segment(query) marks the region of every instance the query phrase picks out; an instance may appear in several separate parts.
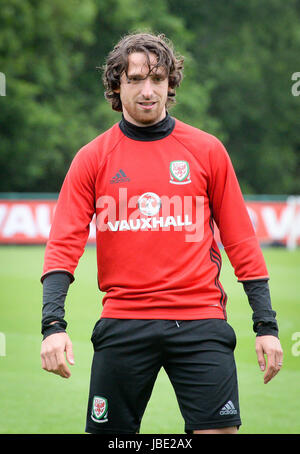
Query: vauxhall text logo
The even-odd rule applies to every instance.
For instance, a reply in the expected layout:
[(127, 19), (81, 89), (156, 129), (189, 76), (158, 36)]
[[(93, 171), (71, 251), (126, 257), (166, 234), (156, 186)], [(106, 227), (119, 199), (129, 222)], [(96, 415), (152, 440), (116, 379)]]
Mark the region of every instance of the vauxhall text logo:
[(164, 231), (185, 231), (185, 242), (197, 242), (203, 240), (204, 228), (204, 196), (183, 196), (175, 195), (171, 197), (150, 192), (146, 192), (142, 194), (133, 196), (128, 199), (127, 188), (119, 188), (118, 200), (111, 196), (102, 196), (98, 198), (96, 206), (97, 211), (96, 222), (97, 229), (102, 232), (107, 231), (115, 232), (130, 231), (135, 232)]

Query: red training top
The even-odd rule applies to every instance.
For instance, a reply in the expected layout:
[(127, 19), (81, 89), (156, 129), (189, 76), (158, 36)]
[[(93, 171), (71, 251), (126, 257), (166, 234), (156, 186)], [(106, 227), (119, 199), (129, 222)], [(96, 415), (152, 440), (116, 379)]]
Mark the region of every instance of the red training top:
[(125, 134), (120, 122), (81, 148), (74, 158), (61, 189), (46, 249), (42, 280), (49, 273), (60, 270), (73, 275), (88, 239), (91, 218), (96, 213), (97, 232), (96, 236), (99, 289), (104, 292), (102, 317), (141, 319), (183, 319), (226, 318), (226, 294), (219, 280), (221, 265), (221, 255), (213, 234), (214, 220), (220, 230), (221, 240), (239, 281), (269, 278), (263, 256), (245, 205), (237, 179), (229, 157), (222, 143), (214, 136), (167, 116), (167, 121), (173, 125), (162, 138), (135, 139)]

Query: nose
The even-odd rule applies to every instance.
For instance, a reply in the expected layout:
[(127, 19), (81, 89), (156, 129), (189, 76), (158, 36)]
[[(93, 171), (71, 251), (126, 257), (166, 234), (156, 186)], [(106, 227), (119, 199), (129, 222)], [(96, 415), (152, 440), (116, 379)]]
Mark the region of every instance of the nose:
[(145, 100), (146, 99), (151, 99), (153, 95), (153, 88), (151, 79), (148, 76), (143, 82), (141, 93)]

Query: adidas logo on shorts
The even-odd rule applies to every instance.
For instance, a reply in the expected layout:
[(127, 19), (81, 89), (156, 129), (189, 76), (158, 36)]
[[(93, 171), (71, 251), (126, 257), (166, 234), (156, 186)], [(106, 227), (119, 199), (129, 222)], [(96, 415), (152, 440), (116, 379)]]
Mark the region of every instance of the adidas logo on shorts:
[(237, 411), (234, 406), (232, 402), (230, 401), (228, 401), (223, 407), (220, 412), (220, 415), (228, 415), (237, 414)]

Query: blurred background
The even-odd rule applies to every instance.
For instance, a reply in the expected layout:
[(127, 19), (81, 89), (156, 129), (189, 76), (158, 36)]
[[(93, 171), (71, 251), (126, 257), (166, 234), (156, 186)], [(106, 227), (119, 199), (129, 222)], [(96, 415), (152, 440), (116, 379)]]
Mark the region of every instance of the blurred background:
[[(51, 0), (0, 0), (0, 433), (83, 433), (91, 356), (90, 333), (101, 309), (101, 296), (96, 287), (95, 228), (92, 224), (88, 246), (76, 272), (76, 280), (67, 298), (67, 320), (74, 345), (76, 365), (71, 379), (64, 380), (41, 370), (39, 356), (42, 285), (38, 282), (42, 271), (43, 255), (58, 192), (75, 153), (84, 145), (121, 119), (104, 99), (101, 68), (108, 53), (123, 35), (135, 31), (148, 31), (165, 34), (172, 41), (177, 52), (185, 57), (184, 79), (177, 93), (177, 104), (169, 110), (172, 116), (217, 136), (225, 145), (233, 162), (248, 208), (268, 265), (273, 308), (277, 311), (282, 345), (285, 350), (284, 368), (272, 382), (265, 386), (256, 363), (250, 308), (223, 252), (223, 285), (227, 291), (229, 321), (237, 332), (238, 342), (236, 353), (240, 382), (243, 425), (241, 433), (300, 433), (299, 393), (300, 365), (300, 59), (300, 0), (230, 0), (153, 0), (149, 2), (138, 0)], [(174, 394), (162, 370), (147, 409), (142, 429), (144, 433), (182, 433), (183, 425)], [(26, 417), (20, 419), (20, 405)]]

